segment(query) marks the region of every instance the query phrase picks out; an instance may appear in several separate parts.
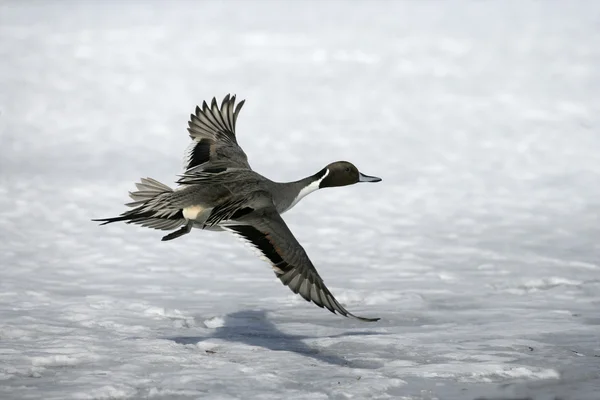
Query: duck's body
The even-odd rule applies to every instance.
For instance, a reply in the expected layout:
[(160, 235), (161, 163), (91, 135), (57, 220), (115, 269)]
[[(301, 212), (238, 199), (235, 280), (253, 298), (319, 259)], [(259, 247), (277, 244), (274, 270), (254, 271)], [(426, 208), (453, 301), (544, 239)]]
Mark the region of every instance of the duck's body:
[(280, 215), (292, 208), (300, 199), (318, 188), (319, 174), (292, 182), (274, 182), (254, 171), (245, 169), (229, 169), (216, 174), (203, 175), (199, 174), (185, 175), (179, 182), (185, 185), (180, 189), (189, 193), (198, 198), (207, 196), (207, 204), (217, 204), (230, 198), (242, 200), (256, 192), (264, 192), (270, 194), (273, 204)]
[(339, 304), (324, 284), (310, 260), (281, 217), (283, 213), (295, 206), (304, 196), (320, 188), (342, 186), (359, 182), (377, 182), (381, 179), (362, 174), (350, 163), (342, 161), (330, 164), (317, 173), (298, 181), (281, 183), (272, 181), (252, 170), (242, 149), (238, 146), (235, 134), (235, 125), (243, 100), (235, 108), (235, 97), (226, 96), (219, 108), (214, 98), (210, 107), (205, 103), (192, 114), (188, 130), (193, 141), (186, 153), (185, 171), (177, 182), (180, 186), (174, 190), (151, 178), (141, 179), (141, 183), (136, 184), (138, 191), (130, 193), (133, 202), (126, 204), (134, 208), (117, 217), (98, 220), (107, 223), (123, 221), (157, 229), (172, 231), (162, 240), (172, 240), (188, 233), (194, 228), (229, 231), (249, 242), (258, 249), (271, 264), (276, 274), (285, 285), (309, 301), (343, 315), (369, 321), (378, 320), (354, 316)]

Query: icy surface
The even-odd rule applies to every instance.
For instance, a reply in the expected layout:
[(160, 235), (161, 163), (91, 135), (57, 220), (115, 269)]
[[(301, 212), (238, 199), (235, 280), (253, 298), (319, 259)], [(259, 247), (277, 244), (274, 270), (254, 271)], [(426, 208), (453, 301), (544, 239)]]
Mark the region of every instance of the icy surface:
[[(600, 2), (239, 2), (4, 2), (0, 3), (0, 399), (367, 399), (472, 399), (477, 398), (598, 399), (600, 383)], [(232, 92), (248, 100), (238, 120), (238, 137), (256, 170), (276, 180), (297, 180), (340, 158), (353, 161), (364, 173), (383, 177), (383, 182), (319, 191), (305, 199), (284, 217), (338, 299), (356, 314), (383, 318), (370, 325), (338, 317), (301, 300), (278, 282), (269, 267), (228, 234), (197, 231), (173, 242), (160, 242), (161, 232), (125, 225), (99, 227), (89, 219), (117, 215), (138, 177), (151, 176), (171, 185), (180, 169), (189, 114), (200, 101)]]

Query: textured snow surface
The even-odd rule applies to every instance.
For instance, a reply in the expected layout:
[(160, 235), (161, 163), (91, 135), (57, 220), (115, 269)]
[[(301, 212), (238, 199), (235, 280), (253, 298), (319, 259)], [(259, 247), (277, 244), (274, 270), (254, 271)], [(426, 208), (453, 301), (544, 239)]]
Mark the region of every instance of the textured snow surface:
[[(180, 2), (0, 2), (0, 399), (514, 399), (518, 398), (596, 400), (600, 392), (600, 7), (599, 1), (509, 2)], [(188, 141), (185, 122), (197, 103), (230, 92), (248, 100), (238, 120), (238, 136), (253, 168), (275, 180), (294, 180), (313, 173), (334, 160), (352, 160), (364, 173), (383, 177), (383, 182), (320, 191), (307, 197), (284, 217), (338, 299), (354, 314), (383, 318), (372, 325), (336, 316), (303, 301), (280, 284), (270, 269), (229, 234), (198, 231), (169, 243), (159, 241), (164, 233), (125, 224), (99, 227), (89, 219), (118, 215), (139, 177), (151, 176), (170, 185), (181, 171), (181, 158)]]

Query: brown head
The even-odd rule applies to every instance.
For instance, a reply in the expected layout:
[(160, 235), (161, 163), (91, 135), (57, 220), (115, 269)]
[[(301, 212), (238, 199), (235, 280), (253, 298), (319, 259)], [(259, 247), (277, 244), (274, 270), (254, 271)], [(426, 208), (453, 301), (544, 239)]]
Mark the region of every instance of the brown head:
[(352, 163), (344, 161), (338, 161), (328, 165), (316, 175), (321, 179), (319, 186), (319, 188), (344, 186), (362, 182), (378, 182), (382, 180), (381, 178), (366, 175), (360, 172)]

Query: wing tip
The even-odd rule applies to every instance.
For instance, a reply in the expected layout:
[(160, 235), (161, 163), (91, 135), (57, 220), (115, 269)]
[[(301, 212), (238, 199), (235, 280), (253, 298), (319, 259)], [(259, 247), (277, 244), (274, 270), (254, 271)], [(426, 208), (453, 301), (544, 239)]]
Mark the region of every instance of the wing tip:
[(349, 313), (348, 316), (361, 321), (366, 322), (376, 322), (380, 320), (381, 318), (378, 317), (374, 318), (362, 317), (354, 315)]
[(351, 318), (359, 320), (365, 322), (376, 322), (380, 320), (379, 316), (375, 318), (364, 317), (358, 316), (351, 313), (344, 308), (340, 306), (341, 310), (336, 308), (334, 312), (330, 310), (332, 313), (340, 315), (347, 318)]

